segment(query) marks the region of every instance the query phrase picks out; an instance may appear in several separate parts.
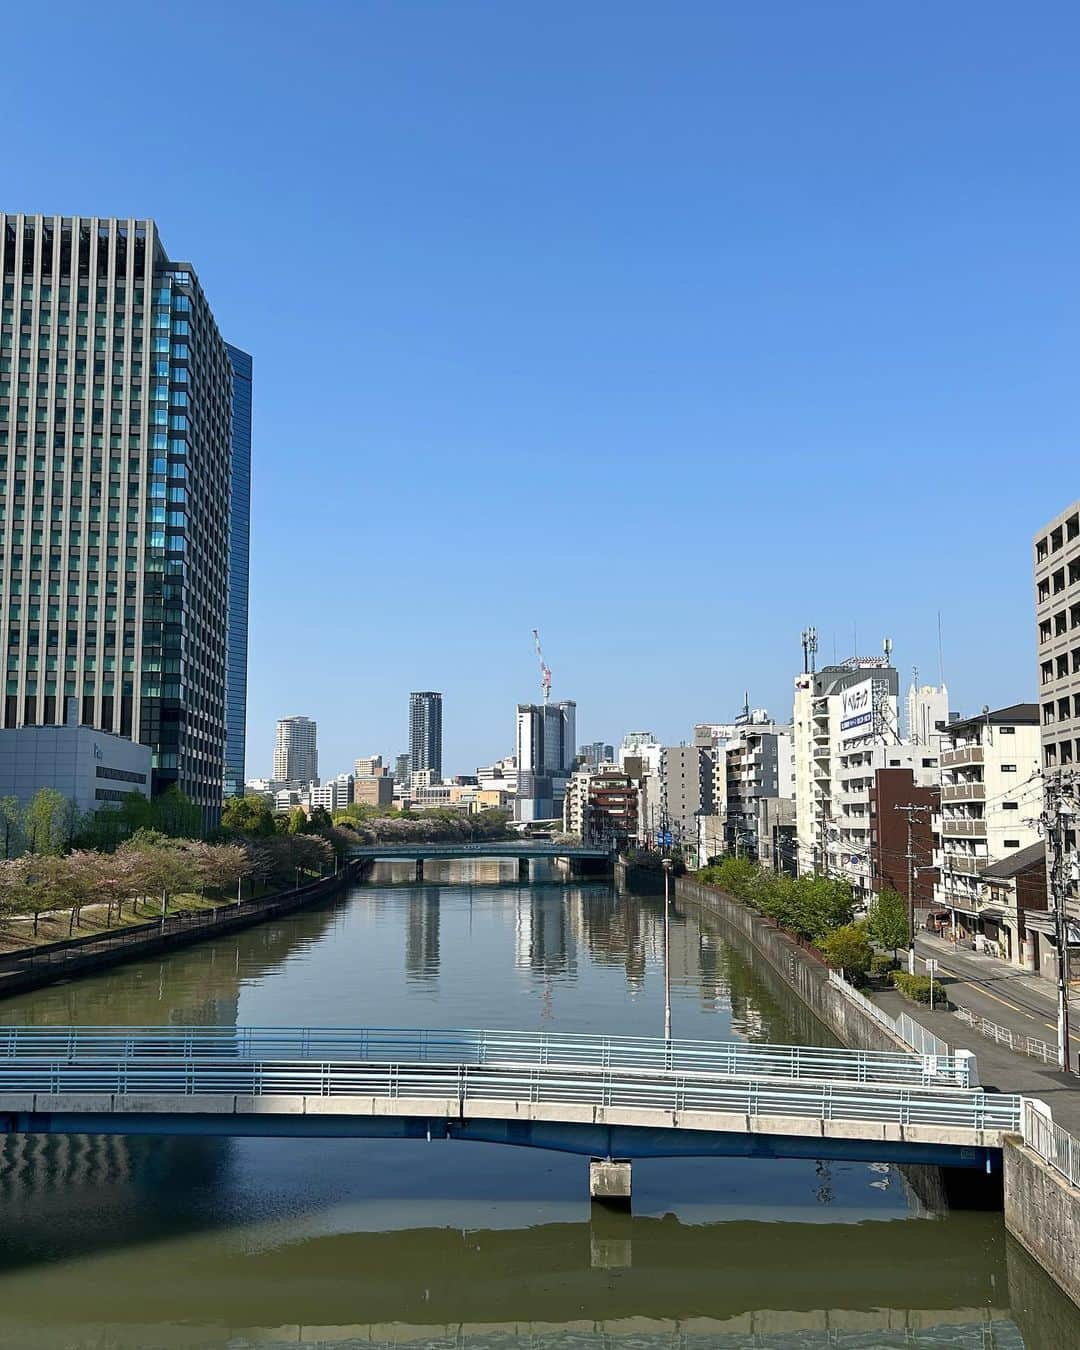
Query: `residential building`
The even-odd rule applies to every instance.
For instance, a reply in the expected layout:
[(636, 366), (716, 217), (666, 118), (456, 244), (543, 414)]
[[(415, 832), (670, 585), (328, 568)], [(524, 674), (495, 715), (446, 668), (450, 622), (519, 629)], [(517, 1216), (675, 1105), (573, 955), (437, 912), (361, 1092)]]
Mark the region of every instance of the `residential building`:
[(980, 904), (984, 927), (990, 922), (997, 925), (997, 937), (983, 936), (984, 947), (1016, 966), (1034, 972), (1051, 981), (1056, 981), (1058, 970), (1054, 917), (1049, 908), (1045, 841), (1041, 840), (985, 867), (979, 879)]
[(152, 753), (150, 748), (118, 735), (77, 723), (77, 699), (67, 699), (69, 720), (63, 724), (25, 726), (0, 730), (0, 797), (14, 797), (27, 804), (40, 788), (57, 790), (81, 814), (120, 803), (133, 792), (148, 798), (151, 793)]
[[(858, 766), (852, 757), (861, 755), (866, 748), (899, 744), (900, 738), (897, 715), (898, 677), (888, 658), (853, 657), (842, 663), (800, 673), (796, 678), (792, 725), (799, 874), (816, 870), (846, 877), (865, 890), (866, 868), (865, 838), (859, 843), (864, 852), (853, 865), (852, 839), (841, 840), (837, 818), (841, 813), (841, 783), (849, 781), (844, 793), (851, 807), (850, 792), (868, 796), (867, 784), (851, 784)], [(854, 812), (847, 813), (849, 831)]]
[(246, 749), (251, 468), (252, 450), (252, 357), (232, 344), (226, 344), (233, 380), (232, 398), (228, 594), (224, 783), (224, 796), (243, 795)]
[(593, 773), (592, 768), (586, 767), (574, 771), (567, 780), (564, 796), (563, 809), (563, 830), (567, 833), (583, 839), (585, 834), (589, 783)]
[(277, 720), (273, 764), (273, 779), (279, 784), (300, 785), (318, 781), (317, 726), (315, 721), (303, 715), (295, 715)]
[(755, 722), (748, 720), (736, 727), (734, 736), (719, 754), (724, 776), (724, 839), (727, 850), (752, 858), (760, 857), (758, 829), (759, 816), (758, 803), (761, 798), (782, 798), (794, 800), (794, 763), (791, 727), (760, 720)]
[(661, 767), (661, 828), (673, 834), (675, 844), (681, 847), (692, 862), (696, 860), (699, 843), (698, 817), (713, 815), (713, 761), (709, 750), (699, 746), (664, 746)]
[(620, 768), (634, 778), (640, 784), (639, 842), (646, 843), (654, 840), (661, 827), (663, 746), (652, 731), (629, 731), (624, 737), (618, 752), (617, 761)]
[(385, 772), (378, 775), (354, 775), (353, 786), (353, 802), (358, 805), (387, 808), (393, 805), (394, 779)]
[(790, 876), (797, 876), (796, 806), (793, 796), (778, 797), (762, 795), (757, 798), (757, 858), (762, 865), (770, 870)]
[(369, 777), (386, 775), (389, 771), (383, 764), (381, 754), (357, 758), (354, 762), (354, 776), (358, 778), (363, 777)]
[(613, 766), (601, 768), (593, 772), (588, 781), (584, 826), (581, 836), (585, 842), (605, 845), (618, 850), (625, 849), (630, 841), (638, 838), (639, 826), (640, 788), (638, 782)]
[[(1040, 709), (1040, 760), (1047, 785), (1062, 789), (1064, 798), (1076, 803), (1080, 781), (1080, 502), (1075, 502), (1035, 534), (1034, 551), (1035, 612)], [(1077, 855), (1077, 831), (1075, 825), (1063, 834), (1066, 905), (1076, 943), (1080, 911), (1080, 859)]]
[[(940, 777), (940, 763), (937, 745), (879, 744), (864, 738), (842, 744), (839, 760), (839, 775), (834, 784), (832, 823), (829, 830), (830, 841), (833, 846), (832, 869), (850, 882), (858, 901), (866, 903), (878, 888), (873, 862), (874, 796), (877, 775), (882, 772), (910, 772), (914, 784), (921, 789), (936, 788)], [(924, 871), (932, 865), (929, 851), (922, 863)], [(925, 805), (925, 798), (913, 796), (912, 801)], [(929, 829), (930, 816), (927, 812), (925, 824)], [(891, 800), (889, 809), (899, 803)], [(902, 893), (907, 895), (906, 881)]]
[(999, 941), (998, 919), (987, 910), (978, 880), (986, 868), (1039, 841), (1038, 820), (1042, 804), (1040, 712), (1038, 704), (1023, 703), (951, 722), (941, 745), (941, 812), (937, 829), (941, 843), (936, 859), (940, 876), (934, 895), (935, 919), (947, 924), (951, 935), (958, 940)]
[(442, 714), (442, 694), (434, 691), (410, 692), (409, 707), (409, 772), (430, 771), (434, 782), (442, 780), (442, 749), (443, 745)]
[(561, 819), (566, 785), (573, 767), (576, 725), (576, 704), (571, 700), (550, 704), (518, 704), (516, 718), (516, 755), (518, 770), (518, 788), (514, 818), (521, 821)]
[(152, 750), (152, 792), (176, 785), (201, 808), (208, 828), (219, 818), (224, 784), (231, 558), (233, 428), (240, 399), (229, 354), (192, 265), (171, 260), (151, 220), (0, 213), (0, 485), (10, 513), (0, 541), (6, 600), (0, 610), (0, 642), (9, 654), (0, 723), (4, 728), (59, 723), (66, 698), (78, 698), (80, 724), (137, 740)]
[(313, 783), (306, 789), (306, 802), (309, 812), (320, 807), (331, 813), (344, 809), (354, 801), (354, 779), (352, 774), (342, 773), (330, 779), (317, 783)]
[[(935, 862), (935, 850), (940, 846), (934, 825), (940, 813), (940, 770), (936, 753), (930, 757), (934, 762), (932, 770), (924, 768), (918, 763), (925, 746), (887, 748), (888, 766), (875, 763), (869, 795), (870, 865), (869, 890), (875, 894), (886, 888), (898, 892), (907, 902), (913, 895), (916, 923), (923, 923), (934, 902), (935, 887), (939, 878)], [(901, 758), (900, 751), (907, 751), (906, 763), (892, 763)]]
[(395, 756), (393, 773), (394, 783), (402, 785), (407, 784), (410, 770), (410, 756), (406, 753)]
[(516, 756), (508, 755), (489, 766), (478, 767), (476, 774), (478, 785), (483, 792), (500, 792), (511, 796), (517, 793), (517, 765)]

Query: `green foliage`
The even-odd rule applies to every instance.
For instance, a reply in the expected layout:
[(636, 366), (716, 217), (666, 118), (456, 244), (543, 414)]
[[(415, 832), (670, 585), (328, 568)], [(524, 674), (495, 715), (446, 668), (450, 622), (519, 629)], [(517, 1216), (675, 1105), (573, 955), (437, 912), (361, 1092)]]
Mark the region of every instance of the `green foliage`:
[(264, 797), (253, 795), (229, 797), (224, 804), (221, 820), (221, 830), (226, 836), (268, 837), (276, 833), (275, 817), (271, 804)]
[(885, 953), (875, 952), (870, 962), (869, 973), (872, 977), (879, 978), (889, 977), (894, 970), (898, 969), (898, 962), (894, 957)]
[(880, 947), (892, 951), (894, 955), (899, 948), (907, 946), (910, 936), (907, 901), (893, 889), (883, 889), (871, 903), (868, 918), (868, 929), (871, 939)]
[(893, 970), (892, 980), (898, 991), (906, 997), (916, 1002), (929, 1005), (931, 1000), (931, 985), (933, 989), (934, 1006), (938, 1007), (948, 1003), (940, 981), (932, 982), (929, 976), (921, 975), (913, 975), (904, 970)]
[(817, 943), (834, 930), (852, 922), (855, 901), (848, 883), (834, 878), (812, 875), (796, 878), (774, 873), (747, 859), (725, 858), (719, 863), (706, 868), (696, 874), (700, 881), (715, 885), (756, 908), (782, 926), (809, 941)]
[(32, 855), (58, 855), (64, 852), (71, 844), (75, 826), (75, 805), (54, 788), (40, 788), (26, 807), (24, 817), (27, 848)]
[(151, 831), (164, 837), (195, 839), (202, 835), (202, 811), (174, 785), (156, 797), (148, 798), (138, 792), (131, 792), (118, 804), (103, 807), (86, 817), (75, 832), (74, 843), (83, 848), (113, 851), (140, 831)]
[(874, 955), (864, 922), (844, 924), (822, 938), (819, 944), (821, 950), (831, 964), (839, 968), (846, 977), (857, 982), (865, 977)]
[(5, 860), (19, 857), (25, 849), (25, 822), (23, 806), (16, 796), (8, 796), (0, 799), (0, 853)]

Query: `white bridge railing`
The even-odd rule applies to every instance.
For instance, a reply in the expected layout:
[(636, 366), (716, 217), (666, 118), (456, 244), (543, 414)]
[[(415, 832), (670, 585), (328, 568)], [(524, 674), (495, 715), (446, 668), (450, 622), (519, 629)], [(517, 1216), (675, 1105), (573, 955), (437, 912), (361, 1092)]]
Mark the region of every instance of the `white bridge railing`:
[(1080, 1188), (1080, 1141), (1054, 1123), (1048, 1111), (1041, 1102), (1025, 1099), (1023, 1103), (1022, 1132), (1025, 1143), (1074, 1187)]
[(846, 1081), (859, 1084), (961, 1088), (971, 1087), (971, 1057), (932, 1050), (918, 1054), (825, 1047), (757, 1044), (751, 1042), (580, 1035), (561, 1033), (468, 1029), (125, 1026), (15, 1027), (0, 1027), (0, 1078), (6, 1061), (36, 1057), (64, 1060), (180, 1058), (304, 1059), (485, 1065), (570, 1066), (695, 1072), (723, 1077), (770, 1078), (797, 1081)]
[[(176, 1112), (172, 1099), (202, 1096), (232, 1096), (234, 1112), (248, 1109), (241, 1099), (271, 1097), (426, 1099), (422, 1112), (463, 1116), (465, 1103), (499, 1102), (649, 1109), (667, 1113), (704, 1112), (728, 1117), (716, 1127), (730, 1131), (732, 1115), (746, 1122), (759, 1117), (796, 1117), (820, 1120), (938, 1126), (994, 1135), (1020, 1131), (1023, 1098), (1016, 1096), (921, 1088), (861, 1088), (847, 1083), (781, 1083), (766, 1079), (726, 1079), (705, 1075), (640, 1070), (415, 1063), (299, 1060), (239, 1060), (176, 1057), (64, 1060), (28, 1056), (9, 1059), (0, 1066), (0, 1112), (56, 1111), (65, 1117), (79, 1114), (76, 1096), (88, 1094), (87, 1111), (92, 1114), (116, 1112), (168, 1116)], [(345, 1114), (366, 1114), (363, 1101), (342, 1103)], [(62, 1096), (62, 1105), (39, 1101), (41, 1096)], [(693, 1124), (693, 1128), (709, 1130), (708, 1121)], [(971, 1140), (996, 1146), (996, 1140)]]
[(1037, 1059), (1046, 1064), (1056, 1065), (1058, 1060), (1058, 1052), (1056, 1047), (1039, 1038), (1024, 1035), (1002, 1026), (963, 1007), (957, 1007), (956, 1016), (983, 1036), (1016, 1052), (1025, 1054)]
[(838, 971), (830, 970), (829, 981), (877, 1021), (891, 1031), (920, 1055), (947, 1058), (952, 1056), (950, 1045), (903, 1012), (895, 1018), (855, 988)]

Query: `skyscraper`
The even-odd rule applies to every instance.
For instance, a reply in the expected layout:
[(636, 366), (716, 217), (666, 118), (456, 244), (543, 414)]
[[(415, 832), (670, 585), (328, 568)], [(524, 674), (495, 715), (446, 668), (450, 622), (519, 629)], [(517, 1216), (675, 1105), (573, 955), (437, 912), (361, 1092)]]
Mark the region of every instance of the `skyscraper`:
[(409, 752), (411, 773), (430, 769), (433, 783), (442, 782), (442, 694), (438, 692), (423, 691), (410, 693), (409, 715)]
[(276, 782), (302, 783), (313, 782), (318, 779), (317, 723), (306, 716), (298, 715), (277, 720), (273, 765), (273, 777)]
[(561, 816), (567, 781), (572, 771), (576, 731), (576, 702), (562, 701), (552, 704), (517, 704), (516, 733), (518, 780), (515, 819), (526, 821), (554, 819)]
[(228, 604), (226, 667), (226, 736), (223, 795), (243, 795), (245, 774), (250, 516), (252, 429), (252, 361), (250, 355), (231, 345), (225, 344), (233, 371)]
[(0, 214), (0, 479), (9, 513), (0, 544), (0, 640), (8, 653), (2, 726), (62, 722), (65, 697), (77, 698), (80, 722), (137, 739), (152, 748), (154, 792), (175, 784), (200, 806), (208, 826), (218, 819), (223, 787), (234, 385), (234, 369), (192, 265), (169, 259), (152, 220)]

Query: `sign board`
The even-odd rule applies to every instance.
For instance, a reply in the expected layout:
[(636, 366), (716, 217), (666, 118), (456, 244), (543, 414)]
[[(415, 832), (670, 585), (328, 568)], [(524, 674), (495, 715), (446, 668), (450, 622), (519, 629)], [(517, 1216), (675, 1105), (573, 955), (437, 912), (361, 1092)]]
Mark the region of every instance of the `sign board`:
[(673, 842), (673, 836), (671, 831), (662, 831), (657, 834), (657, 846), (661, 848), (670, 847)]
[(840, 692), (841, 706), (840, 731), (839, 739), (841, 743), (870, 736), (873, 731), (874, 713), (873, 680), (868, 678)]
[(925, 967), (928, 974), (934, 974), (938, 969), (938, 961), (934, 958), (927, 958), (925, 961)]

